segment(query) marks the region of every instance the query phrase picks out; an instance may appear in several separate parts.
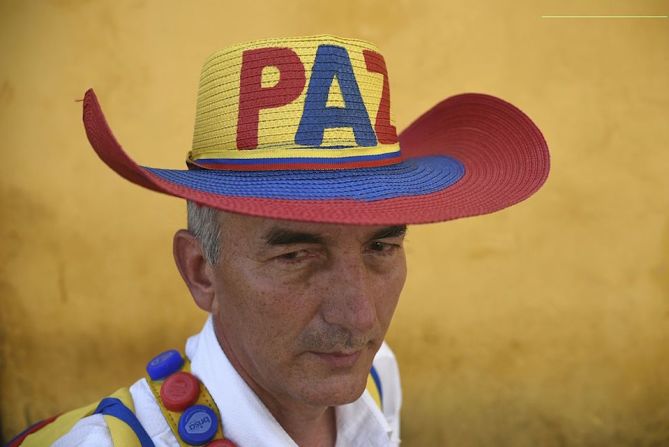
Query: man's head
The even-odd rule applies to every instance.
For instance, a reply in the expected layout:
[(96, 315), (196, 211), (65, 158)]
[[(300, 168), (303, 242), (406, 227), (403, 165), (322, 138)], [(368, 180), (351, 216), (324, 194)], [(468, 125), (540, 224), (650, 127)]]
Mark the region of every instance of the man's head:
[[(224, 350), (243, 377), (264, 400), (276, 401), (328, 406), (352, 402), (363, 392), (373, 358), (385, 336), (406, 277), (406, 269), (403, 240), (406, 229), (405, 225), (377, 226), (323, 224), (269, 219), (212, 211), (190, 205), (196, 216), (214, 216), (216, 220), (199, 227), (209, 229), (210, 235), (203, 238), (203, 232), (191, 226), (196, 220), (190, 212), (189, 225), (198, 236), (183, 230), (175, 234), (174, 249), (176, 262), (197, 304), (212, 314), (217, 336)], [(217, 232), (219, 251), (205, 246)], [(206, 258), (216, 251), (220, 252), (213, 263)]]

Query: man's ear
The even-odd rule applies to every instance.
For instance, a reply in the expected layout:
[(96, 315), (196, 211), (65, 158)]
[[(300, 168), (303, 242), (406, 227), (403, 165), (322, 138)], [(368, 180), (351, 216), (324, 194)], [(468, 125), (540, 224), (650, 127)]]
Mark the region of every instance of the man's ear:
[(200, 244), (193, 234), (183, 229), (176, 232), (173, 239), (173, 255), (178, 269), (197, 305), (202, 309), (209, 312), (211, 311), (215, 295), (214, 290), (213, 272), (205, 257)]

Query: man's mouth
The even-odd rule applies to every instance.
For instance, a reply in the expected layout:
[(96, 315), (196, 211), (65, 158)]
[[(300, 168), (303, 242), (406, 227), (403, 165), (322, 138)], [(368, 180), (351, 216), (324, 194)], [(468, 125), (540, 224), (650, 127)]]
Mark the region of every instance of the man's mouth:
[(324, 362), (330, 367), (334, 369), (349, 368), (353, 367), (359, 358), (363, 350), (358, 350), (356, 351), (346, 351), (324, 352), (318, 352), (312, 351), (311, 353), (315, 355), (319, 359)]

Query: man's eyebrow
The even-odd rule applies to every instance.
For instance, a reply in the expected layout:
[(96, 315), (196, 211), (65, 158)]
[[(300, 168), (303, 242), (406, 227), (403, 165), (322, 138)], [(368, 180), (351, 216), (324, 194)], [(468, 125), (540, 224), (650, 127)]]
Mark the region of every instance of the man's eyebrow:
[(374, 233), (370, 239), (374, 240), (379, 239), (398, 237), (405, 235), (407, 230), (407, 225), (394, 225), (396, 226), (385, 227)]
[[(295, 231), (278, 227), (276, 227), (269, 230), (263, 237), (267, 245), (273, 246), (297, 244), (303, 243), (314, 244), (325, 244), (324, 238), (318, 234), (299, 231)], [(371, 235), (370, 240), (398, 237), (403, 236), (407, 230), (407, 225), (396, 225), (382, 228)]]
[(282, 228), (277, 228), (275, 227), (270, 230), (263, 238), (267, 244), (272, 246), (297, 244), (302, 243), (321, 244), (325, 243), (323, 237), (317, 234), (290, 230)]

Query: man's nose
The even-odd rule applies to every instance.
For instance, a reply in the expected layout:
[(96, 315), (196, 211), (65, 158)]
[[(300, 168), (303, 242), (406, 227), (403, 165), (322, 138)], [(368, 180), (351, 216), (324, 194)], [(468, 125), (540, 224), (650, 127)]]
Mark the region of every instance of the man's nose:
[(377, 319), (373, 285), (373, 273), (369, 271), (361, 256), (351, 256), (337, 261), (331, 270), (329, 276), (330, 287), (323, 304), (323, 316), (326, 322), (344, 327), (354, 333), (367, 333), (374, 328)]

